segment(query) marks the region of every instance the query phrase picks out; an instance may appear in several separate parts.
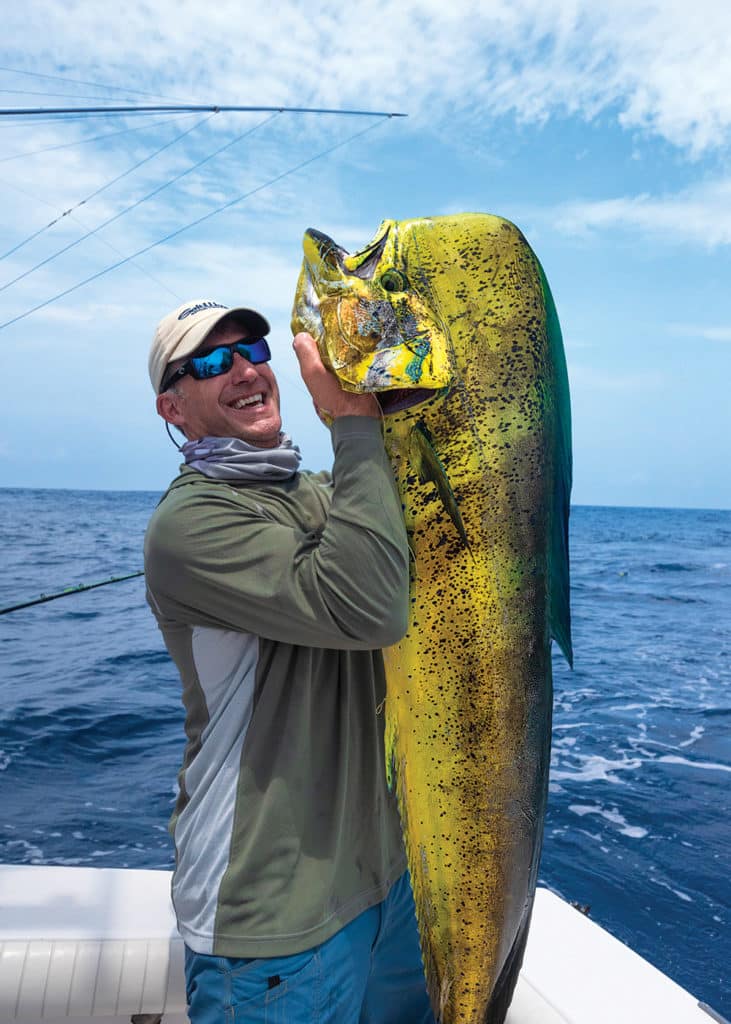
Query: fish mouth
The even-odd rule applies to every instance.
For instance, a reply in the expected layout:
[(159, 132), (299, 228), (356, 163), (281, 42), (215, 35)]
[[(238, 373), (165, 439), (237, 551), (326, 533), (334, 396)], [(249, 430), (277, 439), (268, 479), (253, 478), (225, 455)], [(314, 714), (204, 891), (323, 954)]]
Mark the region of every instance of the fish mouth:
[(430, 389), (426, 388), (401, 388), (385, 391), (373, 392), (379, 404), (384, 415), (392, 414), (422, 403), (433, 397), (446, 394), (447, 388)]

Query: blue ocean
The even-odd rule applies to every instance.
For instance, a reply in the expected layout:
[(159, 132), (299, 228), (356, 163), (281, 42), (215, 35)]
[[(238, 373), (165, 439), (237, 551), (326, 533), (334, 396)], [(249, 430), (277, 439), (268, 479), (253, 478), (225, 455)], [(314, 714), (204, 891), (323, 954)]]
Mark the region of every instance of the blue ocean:
[[(569, 900), (588, 905), (590, 916), (714, 1009), (730, 1017), (731, 780), (731, 511), (579, 507), (572, 510), (571, 537), (575, 670), (555, 654), (555, 710), (550, 797), (540, 881)], [(166, 829), (183, 742), (179, 684), (145, 600), (139, 577), (0, 616), (2, 691), (0, 742), (0, 862), (15, 863), (171, 868), (173, 855)], [(144, 527), (159, 497), (155, 493), (0, 489), (0, 541), (4, 555), (0, 608), (77, 585), (140, 570)]]

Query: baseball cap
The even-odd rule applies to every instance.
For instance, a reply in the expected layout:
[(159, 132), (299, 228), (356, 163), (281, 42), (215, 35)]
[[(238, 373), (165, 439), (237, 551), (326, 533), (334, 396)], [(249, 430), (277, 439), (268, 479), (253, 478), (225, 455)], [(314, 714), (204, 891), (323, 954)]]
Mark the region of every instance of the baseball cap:
[(259, 313), (252, 309), (241, 307), (232, 308), (210, 300), (196, 299), (184, 303), (161, 320), (157, 326), (149, 353), (148, 365), (150, 378), (155, 394), (159, 393), (166, 369), (170, 362), (189, 356), (198, 348), (213, 328), (223, 319), (230, 316), (240, 323), (254, 339), (266, 336), (270, 330), (269, 322)]

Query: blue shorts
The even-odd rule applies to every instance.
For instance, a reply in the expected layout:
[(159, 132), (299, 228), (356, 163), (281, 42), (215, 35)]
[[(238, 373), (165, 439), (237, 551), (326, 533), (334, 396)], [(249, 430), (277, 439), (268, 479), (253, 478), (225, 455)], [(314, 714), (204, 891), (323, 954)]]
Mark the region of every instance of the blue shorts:
[(228, 958), (195, 953), (186, 947), (185, 965), (188, 1011), (191, 1024), (381, 1024), (435, 1024), (426, 991), (409, 876), (405, 873), (395, 884), (384, 901), (362, 913), (325, 943), (296, 955), (271, 958)]

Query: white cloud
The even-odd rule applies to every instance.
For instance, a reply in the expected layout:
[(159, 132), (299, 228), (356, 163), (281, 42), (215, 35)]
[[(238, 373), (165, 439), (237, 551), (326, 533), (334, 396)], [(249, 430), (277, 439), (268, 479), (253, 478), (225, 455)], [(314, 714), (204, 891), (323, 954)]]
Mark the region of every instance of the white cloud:
[(731, 244), (731, 178), (702, 183), (674, 194), (654, 197), (647, 194), (594, 201), (575, 201), (566, 203), (534, 216), (539, 222), (548, 220), (553, 228), (571, 235), (581, 235), (595, 230), (626, 229), (673, 242), (694, 242), (710, 247)]
[[(510, 114), (526, 122), (539, 122), (559, 112), (591, 119), (606, 110), (628, 129), (656, 134), (697, 155), (728, 142), (731, 125), (731, 63), (727, 59), (731, 6), (711, 0), (617, 0), (598, 6), (587, 0), (462, 0), (447, 7), (439, 0), (379, 0), (368, 5), (345, 5), (329, 0), (314, 7), (289, 1), (253, 10), (230, 0), (204, 6), (191, 0), (158, 0), (153, 10), (145, 0), (132, 0), (122, 9), (81, 0), (60, 5), (54, 0), (38, 0), (29, 6), (13, 6), (5, 14), (5, 39), (33, 38), (36, 68), (71, 67), (75, 76), (119, 83), (199, 100), (409, 110), (422, 125), (428, 121), (444, 128), (458, 111), (479, 116)], [(6, 49), (5, 64), (22, 62), (23, 55)]]
[(115, 325), (119, 322), (129, 319), (131, 311), (129, 305), (123, 305), (119, 303), (97, 302), (90, 302), (83, 305), (71, 306), (66, 307), (57, 305), (48, 307), (40, 314), (39, 319), (55, 325), (66, 325), (77, 328), (82, 325), (95, 324)]
[(569, 362), (569, 378), (573, 395), (594, 396), (598, 393), (621, 394), (629, 395), (636, 394), (645, 394), (661, 391), (667, 384), (667, 377), (659, 371), (619, 372), (609, 372), (584, 365), (579, 365)]
[[(293, 247), (290, 258), (286, 258), (275, 248), (238, 242), (189, 241), (180, 243), (168, 253), (159, 257), (158, 268), (166, 272), (166, 280), (174, 280), (175, 289), (185, 297), (202, 296), (220, 297), (221, 302), (254, 302), (262, 309), (290, 312), (295, 283), (300, 267), (300, 252)], [(166, 296), (161, 298), (167, 307), (168, 300)], [(283, 288), (283, 282), (288, 282), (287, 288)]]
[(731, 342), (731, 326), (704, 326), (688, 324), (670, 324), (670, 330), (672, 334), (703, 339), (716, 342)]

